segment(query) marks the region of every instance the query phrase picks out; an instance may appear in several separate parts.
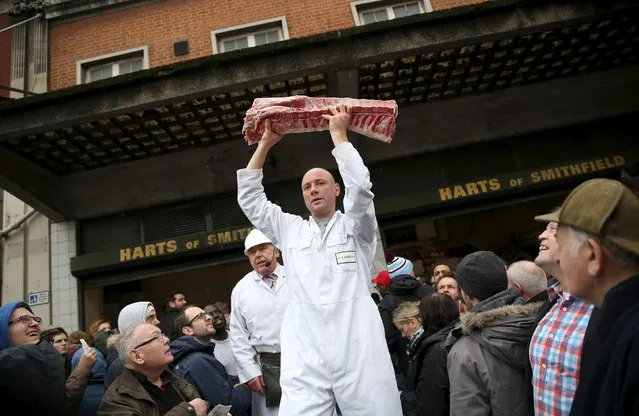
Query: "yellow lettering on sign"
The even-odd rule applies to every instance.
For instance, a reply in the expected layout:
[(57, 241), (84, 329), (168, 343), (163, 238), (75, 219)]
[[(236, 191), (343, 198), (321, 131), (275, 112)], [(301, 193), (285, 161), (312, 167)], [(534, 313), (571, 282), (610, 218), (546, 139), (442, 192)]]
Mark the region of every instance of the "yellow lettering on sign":
[(177, 244), (176, 240), (171, 240), (166, 243), (166, 249), (167, 253), (173, 253), (177, 251)]
[(222, 244), (229, 243), (233, 241), (231, 232), (229, 231), (225, 232), (217, 233), (217, 236), (218, 244)]
[(626, 164), (625, 159), (621, 156), (614, 156), (610, 158), (597, 159), (578, 163), (575, 163), (558, 167), (539, 170), (530, 173), (530, 179), (532, 183), (536, 183), (555, 180), (573, 176), (576, 176), (622, 166)]
[(143, 247), (136, 246), (135, 248), (134, 246), (132, 257), (133, 260), (137, 259), (145, 257), (144, 256), (144, 252), (142, 248)]
[(452, 200), (466, 197), (480, 195), (484, 193), (496, 191), (501, 189), (501, 184), (497, 178), (492, 178), (488, 180), (482, 180), (470, 182), (460, 185), (455, 185), (451, 187), (440, 188), (439, 191), (440, 200), (443, 201)]
[(128, 261), (131, 260), (131, 250), (130, 248), (120, 249), (120, 262)]

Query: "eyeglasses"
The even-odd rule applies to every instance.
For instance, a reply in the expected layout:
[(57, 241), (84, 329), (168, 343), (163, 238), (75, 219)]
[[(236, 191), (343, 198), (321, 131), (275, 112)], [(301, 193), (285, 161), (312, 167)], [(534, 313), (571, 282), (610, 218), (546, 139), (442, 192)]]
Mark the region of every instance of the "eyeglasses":
[(165, 335), (161, 332), (160, 332), (152, 338), (140, 344), (133, 348), (133, 350), (137, 349), (141, 347), (151, 343), (151, 342), (156, 341), (159, 343), (163, 343), (164, 341)]
[(42, 318), (37, 316), (25, 315), (24, 315), (9, 321), (8, 324), (9, 325), (16, 323), (22, 323), (28, 325), (30, 325), (33, 320), (36, 324), (41, 324), (42, 320)]
[(186, 325), (187, 326), (191, 326), (192, 323), (198, 319), (205, 319), (210, 316), (205, 312), (203, 312), (205, 311), (201, 312), (191, 319)]

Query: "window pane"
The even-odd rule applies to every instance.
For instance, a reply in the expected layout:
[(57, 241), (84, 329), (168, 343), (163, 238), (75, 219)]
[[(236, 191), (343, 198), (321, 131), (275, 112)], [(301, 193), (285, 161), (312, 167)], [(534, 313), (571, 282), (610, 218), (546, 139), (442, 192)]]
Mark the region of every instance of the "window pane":
[(280, 40), (279, 33), (277, 29), (266, 32), (264, 32), (254, 35), (255, 43), (256, 46), (262, 45), (264, 44), (276, 42)]
[(143, 59), (139, 58), (141, 59), (137, 59), (132, 62), (132, 72), (139, 71), (143, 69)]
[(223, 48), (222, 52), (227, 52), (248, 47), (248, 39), (249, 38), (245, 37), (243, 38), (239, 38), (228, 40), (223, 41), (222, 44)]
[(108, 64), (103, 66), (95, 67), (88, 70), (88, 81), (93, 82), (112, 77), (113, 70), (112, 64)]
[(119, 73), (120, 75), (127, 74), (129, 73), (138, 71), (142, 69), (142, 59), (131, 59), (133, 60), (129, 60), (119, 63)]
[(255, 45), (258, 46), (268, 43), (267, 38), (267, 34), (265, 33), (262, 33), (254, 35)]
[(267, 33), (268, 43), (271, 43), (280, 41), (280, 31), (278, 30), (274, 30)]
[(388, 14), (386, 9), (377, 9), (379, 10), (366, 11), (361, 14), (362, 20), (364, 24), (368, 24), (383, 21), (388, 20)]
[(393, 11), (395, 18), (399, 18), (416, 14), (420, 13), (419, 3), (408, 3), (406, 4), (399, 5), (393, 7)]

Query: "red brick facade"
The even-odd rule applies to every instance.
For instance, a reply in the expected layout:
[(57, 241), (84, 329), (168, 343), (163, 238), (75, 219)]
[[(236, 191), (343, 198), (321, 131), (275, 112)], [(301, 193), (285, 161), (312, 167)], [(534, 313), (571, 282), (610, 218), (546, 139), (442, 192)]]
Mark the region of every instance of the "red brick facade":
[[(149, 49), (149, 63), (151, 67), (160, 66), (180, 61), (193, 59), (212, 54), (211, 31), (281, 16), (286, 16), (290, 38), (295, 38), (352, 27), (354, 23), (349, 0), (270, 0), (267, 7), (257, 7), (259, 3), (243, 0), (223, 0), (212, 2), (208, 0), (166, 0), (154, 3), (51, 26), (50, 31), (50, 89), (54, 90), (76, 85), (76, 61), (147, 45)], [(432, 8), (436, 10), (479, 2), (484, 0), (431, 0)], [(173, 41), (189, 40), (190, 53), (177, 57), (173, 55)]]
[[(7, 31), (0, 33), (0, 85), (5, 86), (10, 86), (11, 82), (11, 36), (12, 30), (7, 30)], [(0, 15), (0, 29), (5, 28), (11, 25), (11, 18), (7, 15)], [(9, 90), (0, 89), (0, 97), (9, 97)]]

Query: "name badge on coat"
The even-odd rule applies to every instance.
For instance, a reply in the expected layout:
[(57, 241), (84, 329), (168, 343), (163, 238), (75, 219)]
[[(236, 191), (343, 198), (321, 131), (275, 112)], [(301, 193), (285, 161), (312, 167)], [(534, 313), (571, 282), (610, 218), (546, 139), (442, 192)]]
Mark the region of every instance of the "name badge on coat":
[(338, 265), (340, 264), (357, 263), (356, 252), (354, 251), (345, 251), (341, 252), (335, 253), (336, 261)]

